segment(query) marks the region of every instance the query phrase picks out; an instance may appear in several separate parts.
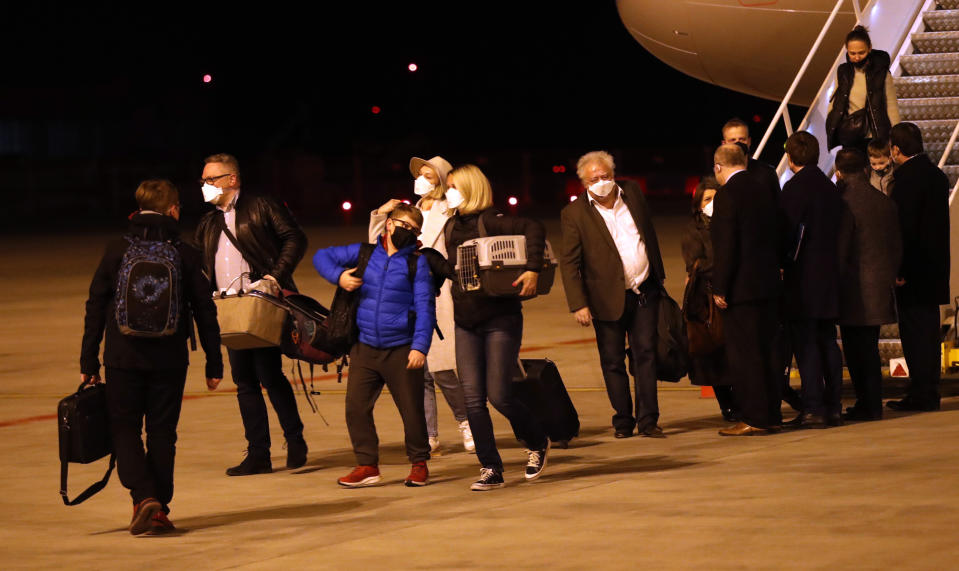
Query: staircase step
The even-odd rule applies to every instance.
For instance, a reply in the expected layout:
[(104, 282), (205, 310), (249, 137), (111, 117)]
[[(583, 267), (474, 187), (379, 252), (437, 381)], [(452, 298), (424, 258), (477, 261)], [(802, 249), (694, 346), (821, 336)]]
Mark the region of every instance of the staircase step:
[(937, 0), (937, 6), (939, 10), (953, 10), (959, 8), (959, 0)]
[(946, 32), (925, 32), (912, 34), (911, 39), (917, 53), (952, 53), (959, 52), (959, 31), (948, 31)]
[(892, 340), (899, 339), (899, 328), (898, 323), (893, 323), (891, 324), (880, 325), (879, 339), (883, 340)]
[(959, 74), (959, 53), (942, 53), (940, 54), (919, 54), (901, 55), (900, 60), (901, 65), (906, 74), (911, 76), (928, 75), (942, 75)]
[[(924, 148), (931, 161), (937, 164), (941, 157), (945, 149), (947, 142), (948, 141), (924, 142)], [(954, 145), (946, 164), (959, 164), (959, 143)]]
[(914, 121), (922, 133), (923, 140), (925, 144), (940, 143), (945, 144), (949, 139), (956, 125), (956, 120), (924, 120), (920, 121)]
[(946, 165), (942, 167), (942, 169), (949, 179), (950, 189), (955, 186), (956, 183), (959, 178), (959, 165)]
[(923, 18), (924, 22), (930, 31), (938, 32), (947, 31), (955, 31), (959, 30), (959, 10), (951, 9), (941, 9), (923, 13)]
[(900, 77), (894, 79), (898, 98), (959, 97), (959, 75), (931, 75), (929, 76), (920, 76)]
[(938, 98), (915, 98), (899, 99), (898, 104), (902, 120), (907, 121), (944, 119), (959, 120), (959, 97), (940, 97)]

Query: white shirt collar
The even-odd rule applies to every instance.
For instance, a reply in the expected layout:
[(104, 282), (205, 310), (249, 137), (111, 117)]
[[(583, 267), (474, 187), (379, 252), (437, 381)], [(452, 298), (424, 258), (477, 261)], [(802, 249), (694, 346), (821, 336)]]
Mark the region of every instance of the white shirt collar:
[[(623, 193), (622, 188), (617, 185), (617, 198), (609, 208), (614, 208), (616, 205), (622, 198)], [(590, 205), (596, 205), (602, 207), (589, 191), (587, 189), (586, 194)]]
[(230, 212), (234, 209), (239, 197), (240, 190), (238, 189), (230, 203), (225, 206), (215, 206), (220, 210), (226, 212)]

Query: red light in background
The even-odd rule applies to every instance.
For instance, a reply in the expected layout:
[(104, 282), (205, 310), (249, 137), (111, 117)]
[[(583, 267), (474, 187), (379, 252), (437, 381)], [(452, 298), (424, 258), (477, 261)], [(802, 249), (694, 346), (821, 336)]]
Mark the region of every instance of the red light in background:
[(345, 211), (350, 211), (352, 208), (352, 203), (348, 201), (344, 201), (341, 206), (342, 210)]
[(212, 75), (208, 74), (204, 74), (202, 78), (203, 82), (207, 84), (211, 83), (212, 81)]
[(552, 172), (555, 173), (565, 173), (567, 168), (563, 165), (554, 165), (552, 168)]
[(510, 196), (507, 201), (510, 206), (516, 206), (518, 203), (518, 199), (514, 196)]
[(755, 114), (752, 119), (754, 123), (760, 123), (762, 120), (761, 116), (757, 114)]
[(411, 72), (416, 72), (418, 69), (418, 67), (416, 63), (410, 63), (408, 66), (408, 70)]
[(371, 107), (371, 113), (375, 115), (380, 113), (381, 112), (381, 108), (378, 106), (375, 105)]

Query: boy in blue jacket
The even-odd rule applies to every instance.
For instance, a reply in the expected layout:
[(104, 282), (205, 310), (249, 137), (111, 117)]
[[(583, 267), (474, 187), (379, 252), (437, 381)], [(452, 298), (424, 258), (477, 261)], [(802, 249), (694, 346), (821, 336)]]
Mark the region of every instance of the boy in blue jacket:
[(412, 206), (402, 204), (392, 211), (386, 223), (387, 233), (372, 253), (362, 279), (352, 275), (359, 258), (361, 244), (319, 249), (313, 259), (314, 268), (327, 280), (349, 291), (359, 290), (357, 313), (358, 341), (351, 350), (346, 399), (346, 422), (358, 464), (351, 473), (337, 480), (344, 487), (360, 487), (374, 485), (381, 479), (378, 467), (378, 440), (373, 417), (373, 407), (385, 383), (403, 419), (406, 450), (413, 467), (404, 484), (411, 487), (427, 485), (428, 481), (427, 461), (430, 456), (423, 401), (424, 381), (423, 368), (435, 325), (435, 301), (433, 281), (425, 256), (416, 256), (415, 276), (410, 276), (410, 256), (414, 256), (423, 219), (421, 212)]

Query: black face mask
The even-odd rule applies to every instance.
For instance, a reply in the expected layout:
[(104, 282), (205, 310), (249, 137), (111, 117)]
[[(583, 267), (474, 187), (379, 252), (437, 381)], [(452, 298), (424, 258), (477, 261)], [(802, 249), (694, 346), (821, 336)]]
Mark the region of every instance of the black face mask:
[(868, 54), (867, 56), (862, 59), (858, 62), (854, 62), (853, 64), (855, 68), (860, 69), (861, 69), (865, 68), (869, 61), (870, 57)]
[(391, 238), (392, 242), (395, 248), (402, 249), (408, 246), (415, 244), (417, 239), (417, 234), (410, 230), (399, 226), (395, 226)]

